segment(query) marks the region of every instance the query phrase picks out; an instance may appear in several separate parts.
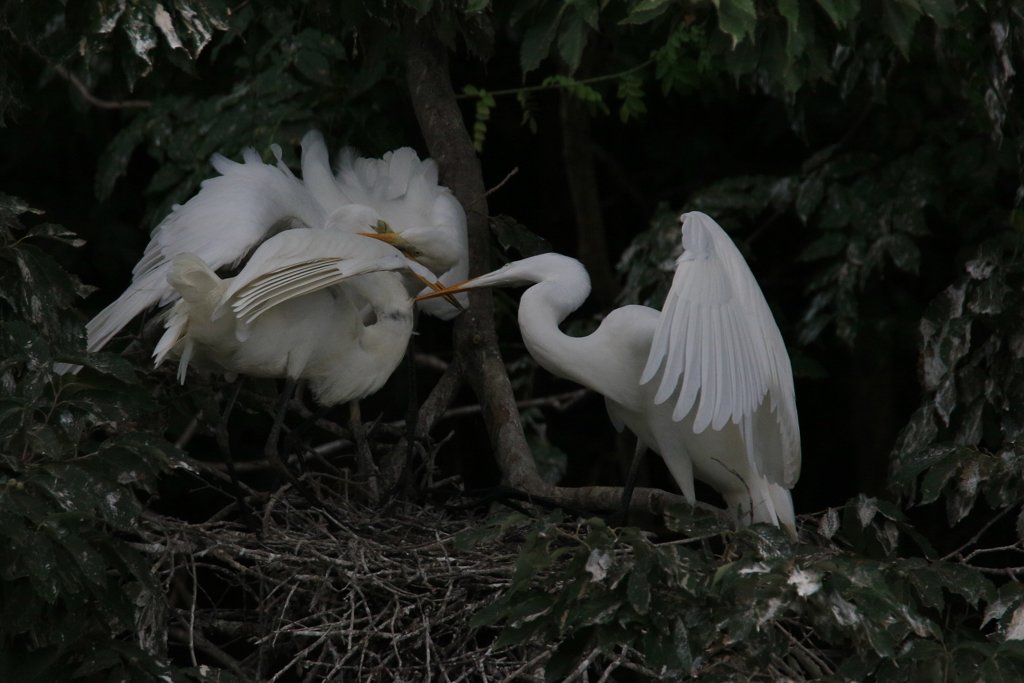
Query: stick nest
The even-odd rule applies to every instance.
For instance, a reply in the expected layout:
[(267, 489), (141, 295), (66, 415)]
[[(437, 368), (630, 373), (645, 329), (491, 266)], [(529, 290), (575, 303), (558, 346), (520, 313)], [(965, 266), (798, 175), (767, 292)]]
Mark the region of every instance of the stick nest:
[(237, 522), (213, 521), (195, 523), (149, 514), (141, 525), (145, 549), (155, 557), (155, 570), (171, 597), (171, 614), (153, 614), (138, 630), (149, 647), (200, 666), (209, 663), (249, 681), (402, 681), (529, 680), (541, 677), (545, 648), (496, 648), (493, 630), (470, 628), (470, 617), (508, 587), (518, 547), (511, 543), (487, 543), (464, 549), (455, 543), (455, 534), (473, 522), (436, 507), (399, 503), (371, 509), (349, 500), (336, 500), (324, 509), (312, 507), (287, 487), (266, 498), (258, 511), (263, 529), (254, 532)]

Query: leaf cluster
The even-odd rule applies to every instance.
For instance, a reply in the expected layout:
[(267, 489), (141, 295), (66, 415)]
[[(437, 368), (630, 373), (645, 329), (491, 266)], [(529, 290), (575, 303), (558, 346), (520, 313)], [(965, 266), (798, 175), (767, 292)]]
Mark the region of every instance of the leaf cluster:
[[(985, 680), (1008, 681), (1024, 672), (1024, 652), (1011, 625), (1011, 609), (1021, 603), (1020, 589), (998, 591), (982, 574), (954, 563), (905, 554), (909, 544), (925, 543), (894, 504), (863, 496), (822, 514), (815, 544), (795, 544), (775, 527), (756, 526), (733, 533), (709, 513), (677, 508), (666, 516), (665, 539), (631, 528), (612, 528), (598, 518), (573, 523), (556, 514), (534, 519), (517, 514), (492, 519), (487, 525), (459, 535), (465, 545), (514, 535), (522, 541), (509, 589), (496, 601), (473, 616), (475, 627), (501, 625), (495, 647), (535, 642), (552, 644), (544, 678), (559, 681), (571, 672), (611, 670), (622, 664), (660, 680), (682, 680), (697, 675), (703, 680), (858, 680), (912, 681), (927, 680)], [(998, 622), (985, 636), (978, 631), (980, 622)]]
[[(893, 453), (892, 485), (916, 504), (930, 504), (944, 497), (950, 524), (961, 522), (983, 498), (991, 510), (1007, 512), (1024, 504), (1024, 488), (1020, 475), (1024, 460), (1021, 446), (1024, 426), (1019, 408), (1024, 402), (1024, 377), (1021, 373), (1021, 358), (1024, 354), (1024, 301), (1021, 294), (1024, 278), (1021, 249), (1024, 244), (1018, 227), (1010, 227), (984, 243), (963, 265), (962, 275), (932, 301), (920, 323), (920, 374), (924, 392), (921, 403), (902, 433)], [(1024, 523), (1018, 520), (1018, 539), (1024, 539)]]
[[(25, 226), (23, 221), (39, 213), (14, 197), (0, 196), (0, 415), (0, 613), (0, 679), (9, 680), (153, 680), (168, 673), (153, 639), (164, 598), (151, 576), (149, 565), (125, 540), (141, 510), (138, 494), (153, 491), (159, 471), (184, 463), (174, 447), (137, 424), (156, 410), (127, 361), (112, 355), (87, 356), (73, 351), (78, 338), (68, 309), (87, 290), (41, 246), (48, 243), (75, 249), (82, 242), (62, 227), (47, 223)], [(56, 374), (56, 362), (72, 362), (86, 365), (77, 376)]]

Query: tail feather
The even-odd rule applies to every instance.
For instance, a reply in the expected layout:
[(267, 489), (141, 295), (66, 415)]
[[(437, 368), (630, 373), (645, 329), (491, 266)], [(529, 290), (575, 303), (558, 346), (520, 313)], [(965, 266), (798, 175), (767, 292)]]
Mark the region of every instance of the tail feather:
[(208, 302), (215, 296), (219, 299), (219, 294), (224, 288), (224, 281), (201, 259), (193, 254), (185, 253), (175, 256), (171, 262), (170, 271), (167, 276), (167, 280), (180, 295), (183, 300), (193, 307)]
[(163, 285), (167, 272), (167, 268), (160, 268), (148, 273), (131, 284), (125, 292), (86, 324), (87, 338), (87, 349), (91, 352), (99, 351), (133, 319), (146, 309), (158, 303), (166, 289)]
[(730, 510), (736, 518), (738, 525), (743, 526), (758, 523), (766, 523), (783, 527), (794, 540), (797, 536), (795, 521), (795, 515), (790, 491), (784, 487), (770, 482), (762, 476), (758, 481), (748, 482), (748, 490), (723, 492), (723, 496)]
[(180, 354), (177, 376), (180, 383), (184, 383), (188, 367), (194, 352), (194, 341), (188, 337), (190, 322), (195, 315), (208, 319), (227, 285), (203, 260), (192, 254), (186, 253), (177, 255), (171, 262), (167, 280), (181, 297), (167, 313), (165, 323), (165, 332), (154, 348), (154, 365), (159, 366), (173, 350)]

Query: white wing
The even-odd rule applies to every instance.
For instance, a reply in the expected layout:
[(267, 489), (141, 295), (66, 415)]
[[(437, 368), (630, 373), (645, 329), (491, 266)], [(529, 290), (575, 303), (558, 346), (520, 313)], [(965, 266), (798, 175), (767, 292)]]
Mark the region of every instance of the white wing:
[[(406, 147), (386, 153), (381, 159), (359, 158), (351, 148), (344, 148), (339, 156), (336, 178), (340, 192), (351, 202), (373, 207), (395, 231), (408, 237), (413, 243), (428, 230), (435, 233), (434, 237), (421, 245), (425, 250), (443, 250), (444, 254), (433, 254), (454, 264), (444, 272), (434, 271), (442, 284), (449, 285), (464, 281), (468, 276), (468, 244), (466, 215), (461, 205), (447, 188), (438, 184), (438, 171), (436, 163), (430, 159), (420, 160), (414, 149)], [(428, 300), (417, 305), (427, 313), (445, 319), (453, 317), (460, 312), (444, 300)], [(458, 295), (463, 304), (467, 300), (464, 295)]]
[(771, 481), (791, 487), (798, 477), (800, 466), (800, 441), (791, 366), (784, 342), (762, 293), (744, 259), (727, 234), (710, 217), (697, 211), (682, 215), (683, 249), (640, 382), (644, 384), (661, 375), (654, 401), (659, 404), (675, 396), (673, 419), (680, 421), (696, 407), (693, 431), (698, 434), (709, 427), (719, 431), (730, 421), (740, 427), (752, 464)]
[(132, 283), (122, 295), (87, 324), (89, 350), (98, 350), (139, 313), (155, 304), (166, 304), (176, 299), (177, 294), (167, 281), (171, 260), (180, 253), (192, 253), (213, 269), (236, 264), (255, 246), (279, 230), (298, 225), (322, 227), (326, 214), (314, 197), (280, 160), (280, 149), (275, 146), (274, 151), (278, 158), (277, 166), (263, 163), (258, 154), (251, 148), (244, 151), (244, 163), (234, 162), (215, 154), (211, 162), (221, 175), (204, 181), (199, 192), (183, 205), (178, 205), (154, 230), (142, 258), (134, 268)]
[(263, 243), (254, 253), (223, 295), (216, 316), (228, 305), (243, 323), (249, 324), (270, 308), (297, 297), (340, 284), (352, 277), (371, 272), (409, 270), (422, 275), (426, 271), (390, 246), (362, 236), (340, 232), (309, 229), (294, 229), (279, 234)]
[(316, 130), (311, 130), (304, 135), (301, 141), (301, 165), (303, 181), (322, 207), (329, 211), (340, 206), (351, 203), (341, 190), (332, 172), (329, 160), (329, 154), (322, 134)]

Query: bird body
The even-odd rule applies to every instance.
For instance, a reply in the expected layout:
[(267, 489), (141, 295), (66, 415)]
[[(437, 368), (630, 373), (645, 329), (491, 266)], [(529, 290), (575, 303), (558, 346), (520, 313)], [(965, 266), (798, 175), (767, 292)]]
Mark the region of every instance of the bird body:
[[(253, 148), (245, 149), (241, 164), (217, 154), (210, 160), (219, 175), (204, 181), (197, 195), (175, 208), (152, 232), (150, 241), (134, 270), (132, 282), (124, 293), (87, 323), (88, 350), (99, 351), (130, 321), (149, 307), (173, 304), (181, 295), (168, 281), (174, 258), (181, 254), (192, 254), (213, 270), (235, 269), (247, 262), (261, 244), (280, 233), (299, 228), (353, 233), (374, 231), (388, 226), (381, 240), (425, 266), (446, 284), (464, 278), (468, 261), (465, 212), (447, 189), (437, 184), (437, 166), (430, 160), (421, 161), (410, 147), (387, 153), (383, 159), (357, 158), (351, 150), (343, 153), (337, 178), (331, 172), (323, 137), (313, 130), (303, 138), (303, 179), (298, 179), (283, 162), (280, 147), (271, 146), (278, 163), (265, 164)], [(442, 302), (428, 302), (428, 311), (450, 319), (458, 310)], [(360, 221), (336, 219), (338, 209), (360, 210)]]
[(590, 291), (589, 275), (577, 260), (553, 253), (522, 259), (449, 290), (530, 284), (520, 300), (518, 320), (524, 343), (539, 365), (552, 373), (591, 388), (605, 397), (608, 413), (617, 429), (628, 428), (643, 446), (660, 454), (686, 499), (695, 501), (694, 477), (718, 489), (739, 523), (762, 522), (781, 524), (795, 534), (795, 520), (789, 489), (795, 484), (800, 464), (799, 434), (789, 360), (778, 329), (750, 271), (726, 233), (705, 214), (685, 213), (682, 229), (684, 249), (663, 311), (633, 304), (611, 311), (592, 334), (578, 338), (563, 334), (558, 325), (584, 302)]
[[(465, 279), (468, 273), (468, 242), (466, 216), (463, 208), (448, 189), (438, 184), (437, 164), (431, 159), (420, 160), (413, 148), (405, 147), (386, 153), (379, 159), (359, 157), (352, 148), (343, 148), (339, 154), (336, 173), (332, 174), (326, 145), (321, 134), (313, 129), (302, 138), (302, 171), (306, 184), (321, 206), (329, 211), (347, 204), (371, 206), (388, 225), (395, 226), (395, 231), (380, 236), (435, 273), (440, 284), (450, 285)], [(457, 314), (458, 309), (438, 301), (423, 301), (420, 306), (428, 313), (447, 320)]]
[(279, 234), (261, 245), (236, 277), (223, 279), (194, 254), (181, 254), (172, 259), (169, 281), (180, 297), (167, 315), (165, 333), (153, 352), (158, 364), (170, 355), (180, 356), (178, 378), (183, 382), (188, 366), (258, 377), (283, 377), (309, 380), (315, 398), (325, 406), (360, 398), (378, 390), (401, 362), (413, 325), (413, 296), (396, 272), (410, 267), (408, 261), (383, 244), (355, 235), (298, 229)]

